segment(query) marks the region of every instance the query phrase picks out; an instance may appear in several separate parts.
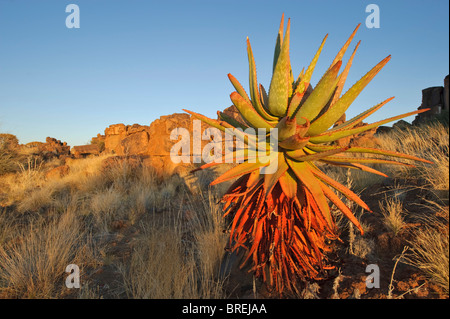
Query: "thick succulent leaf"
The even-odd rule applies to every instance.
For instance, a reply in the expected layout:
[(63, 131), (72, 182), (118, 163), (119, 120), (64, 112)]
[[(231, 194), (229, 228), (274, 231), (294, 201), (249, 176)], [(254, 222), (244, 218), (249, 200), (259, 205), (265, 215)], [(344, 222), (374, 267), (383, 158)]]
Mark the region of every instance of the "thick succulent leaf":
[(217, 178), (212, 182), (211, 181), (211, 185), (214, 185), (230, 180), (252, 172), (255, 170), (265, 166), (269, 165), (269, 163), (263, 163), (257, 160), (256, 163), (253, 163), (245, 162), (238, 165), (225, 172), (224, 174)]
[(414, 167), (414, 165), (396, 161), (380, 159), (376, 158), (366, 158), (354, 157), (332, 156), (327, 156), (329, 157), (322, 158), (322, 160), (331, 161), (331, 162), (340, 163), (355, 163), (376, 164), (387, 164), (402, 165), (412, 167)]
[(348, 129), (352, 128), (360, 123), (366, 118), (375, 112), (394, 98), (395, 97), (391, 97), (367, 110), (367, 111), (363, 112), (351, 119), (327, 131), (330, 132), (340, 130)]
[(300, 106), (298, 112), (296, 112), (297, 123), (301, 125), (305, 123), (304, 117), (311, 121), (317, 116), (330, 99), (336, 87), (338, 80), (337, 75), (342, 64), (342, 61), (338, 61), (335, 65), (326, 72), (305, 102)]
[(286, 154), (288, 156), (292, 159), (296, 161), (302, 161), (304, 162), (309, 161), (313, 161), (328, 157), (332, 155), (333, 155), (344, 152), (349, 148), (347, 147), (343, 147), (345, 148), (338, 148), (312, 154), (308, 154), (300, 155), (298, 152), (294, 151), (287, 151)]
[(302, 100), (305, 93), (305, 92), (300, 93), (298, 92), (296, 93), (294, 93), (294, 95), (292, 97), (288, 107), (287, 116), (290, 118), (295, 118), (295, 113)]
[(268, 114), (262, 106), (258, 89), (257, 77), (255, 61), (253, 55), (249, 39), (247, 38), (247, 48), (249, 64), (249, 79), (250, 91), (251, 103), (258, 114), (262, 117), (267, 120), (275, 120), (276, 118)]
[(379, 171), (364, 165), (356, 163), (342, 163), (324, 160), (320, 160), (321, 162), (326, 163), (331, 165), (345, 168), (356, 169), (364, 171), (378, 175), (385, 177), (389, 177), (387, 175)]
[(301, 81), (304, 76), (305, 69), (303, 67), (302, 69), (298, 76), (296, 81), (295, 82), (293, 86), (293, 92), (296, 93), (296, 92), (299, 93), (297, 90), (298, 86), (301, 82)]
[(196, 118), (204, 122), (209, 125), (219, 129), (220, 130), (224, 132), (227, 127), (221, 125), (219, 121), (212, 119), (209, 118), (203, 115), (187, 110), (184, 109), (182, 110), (190, 114)]
[(284, 14), (283, 12), (282, 16), (277, 37), (274, 55), (273, 64), (273, 72), (275, 72), (275, 68), (280, 54), (283, 41), (283, 36), (284, 30), (283, 32), (284, 26)]
[[(258, 157), (258, 153), (257, 151), (250, 148), (244, 148), (246, 149), (242, 149), (236, 150), (232, 152), (226, 152), (222, 156), (221, 161), (217, 164), (230, 163), (239, 163), (247, 161), (248, 162), (255, 162)], [(201, 169), (204, 169), (210, 167), (214, 165), (213, 163), (208, 163), (201, 166)]]
[(307, 118), (303, 118), (305, 121), (306, 122), (302, 125), (297, 125), (297, 127), (296, 134), (297, 134), (302, 137), (306, 137), (305, 136), (308, 131), (310, 126), (310, 122)]
[(232, 74), (228, 74), (228, 77), (230, 81), (235, 89), (247, 102), (251, 104), (250, 98), (248, 96), (245, 90), (241, 84), (239, 82)]
[(279, 180), (281, 188), (288, 198), (294, 198), (297, 194), (297, 181), (295, 177), (296, 176), (289, 170), (282, 175), (281, 176)]
[(259, 170), (256, 170), (249, 174), (249, 177), (246, 183), (246, 187), (249, 188), (253, 187), (260, 179), (260, 174)]
[(237, 120), (230, 116), (222, 112), (218, 111), (217, 113), (219, 119), (227, 123), (233, 127), (236, 128), (240, 128), (243, 130), (250, 128), (244, 124), (237, 121)]
[(292, 84), (289, 83), (289, 73), (290, 69), (289, 50), (290, 24), (290, 18), (288, 21), (285, 37), (283, 41), (280, 54), (278, 58), (276, 66), (272, 77), (270, 86), (269, 91), (269, 109), (271, 114), (277, 116), (284, 116), (286, 112), (288, 104), (288, 86)]
[(297, 124), (295, 119), (289, 119), (287, 116), (282, 118), (279, 122), (276, 127), (278, 130), (278, 140), (282, 141), (290, 137), (296, 133)]
[(284, 140), (279, 142), (278, 145), (283, 148), (289, 150), (295, 150), (302, 149), (309, 141), (309, 137), (303, 137), (298, 134), (296, 134)]
[(331, 107), (311, 124), (309, 135), (312, 136), (322, 133), (330, 127), (345, 113), (348, 108), (367, 85), (375, 76), (386, 64), (390, 59), (390, 55), (380, 62), (358, 81)]
[[(216, 120), (211, 119), (203, 115), (187, 110), (184, 109), (182, 110), (190, 114), (194, 117), (202, 121), (211, 126), (215, 127), (224, 132), (226, 132), (226, 128), (232, 128), (228, 123), (224, 122), (220, 122)], [(246, 144), (250, 147), (256, 149), (257, 149), (257, 146), (255, 137), (244, 133), (239, 131), (240, 130), (233, 130), (233, 133)], [(229, 125), (226, 127), (223, 124), (225, 123)]]
[(295, 175), (302, 183), (311, 193), (316, 201), (322, 214), (326, 219), (330, 228), (332, 228), (333, 224), (331, 215), (327, 201), (323, 192), (320, 186), (316, 177), (312, 173), (305, 162), (298, 162), (290, 160), (287, 157), (286, 160), (289, 166), (293, 171)]
[[(428, 111), (430, 109), (422, 109), (396, 116), (383, 120), (370, 124), (359, 127), (346, 130), (342, 130), (336, 131), (326, 132), (320, 135), (314, 136), (310, 138), (311, 142), (316, 144), (319, 143), (323, 143), (335, 141), (344, 137), (355, 135), (377, 127), (384, 124), (406, 117)], [(311, 132), (311, 129), (307, 132)]]
[(352, 63), (357, 50), (361, 42), (362, 41), (359, 41), (356, 46), (345, 67), (343, 71), (339, 77), (339, 81), (338, 81), (336, 90), (330, 103), (330, 106), (334, 105), (334, 104), (340, 97), (346, 81)]
[[(393, 151), (377, 149), (373, 148), (361, 147), (350, 147), (344, 152), (351, 153), (368, 153), (381, 155), (395, 157), (427, 163), (432, 164), (433, 162), (414, 156)], [(342, 148), (338, 146), (322, 145), (309, 143), (306, 147), (314, 151), (318, 152), (322, 152)]]
[(359, 28), (361, 24), (362, 23), (359, 23), (350, 36), (346, 42), (343, 46), (338, 53), (330, 66), (330, 69), (337, 61), (342, 60), (343, 57), (350, 44)]
[(260, 90), (261, 103), (262, 103), (264, 109), (268, 112), (268, 96), (264, 87), (261, 83), (259, 86)]
[(292, 69), (290, 62), (289, 63), (289, 71), (288, 88), (288, 101), (293, 94), (293, 87), (295, 83), (294, 84), (294, 79)]
[(230, 96), (230, 98), (244, 119), (254, 128), (263, 128), (268, 131), (275, 126), (272, 125), (263, 118), (261, 116), (245, 99), (236, 92), (233, 92)]
[(265, 174), (264, 177), (264, 186), (266, 194), (266, 196), (268, 195), (280, 178), (288, 169), (288, 166), (285, 160), (285, 158), (282, 152), (278, 152), (278, 166), (276, 171), (272, 174)]
[(353, 214), (349, 208), (344, 204), (336, 194), (323, 183), (319, 181), (319, 185), (321, 186), (322, 190), (327, 198), (336, 205), (337, 208), (355, 225), (360, 231), (361, 235), (365, 234), (364, 233), (364, 232), (361, 225), (357, 219)]
[(359, 196), (345, 186), (334, 180), (324, 173), (312, 163), (308, 163), (308, 164), (312, 169), (311, 168), (312, 173), (316, 176), (322, 181), (329, 185), (341, 193), (348, 199), (353, 201), (364, 209), (370, 212), (371, 212), (371, 210), (365, 202), (361, 200)]
[(313, 59), (307, 69), (299, 84), (298, 84), (296, 89), (295, 92), (301, 92), (299, 93), (305, 92), (305, 91), (308, 87), (314, 70), (318, 60), (321, 52), (328, 36), (328, 33), (324, 38), (322, 42)]

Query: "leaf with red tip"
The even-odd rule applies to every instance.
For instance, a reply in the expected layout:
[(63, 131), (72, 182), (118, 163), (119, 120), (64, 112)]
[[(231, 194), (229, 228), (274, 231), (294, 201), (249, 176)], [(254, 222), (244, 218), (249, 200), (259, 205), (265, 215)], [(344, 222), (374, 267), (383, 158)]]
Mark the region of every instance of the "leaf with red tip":
[(344, 204), (336, 194), (323, 183), (319, 181), (319, 185), (321, 186), (322, 190), (327, 198), (329, 198), (331, 202), (333, 202), (336, 206), (360, 231), (363, 236), (364, 232), (361, 225), (357, 219), (353, 214), (349, 208)]
[(291, 172), (288, 170), (281, 176), (279, 180), (281, 188), (288, 198), (294, 198), (297, 194), (297, 182), (295, 176), (293, 176)]
[(345, 113), (348, 108), (367, 85), (375, 76), (386, 64), (390, 59), (390, 55), (381, 61), (349, 89), (342, 97), (337, 100), (335, 104), (319, 117), (312, 123), (309, 131), (309, 135), (311, 136), (319, 134), (325, 131), (331, 126)]
[(232, 168), (216, 179), (211, 183), (211, 185), (215, 185), (235, 178), (245, 174), (250, 173), (259, 168), (265, 166), (269, 165), (269, 163), (262, 163), (258, 161), (255, 162), (257, 163), (252, 163), (246, 162), (242, 163), (237, 166)]
[(311, 78), (321, 52), (328, 36), (328, 33), (324, 38), (322, 42), (313, 59), (307, 69), (305, 73), (297, 87), (295, 92), (299, 92), (301, 93), (305, 92), (308, 87), (310, 83)]
[(319, 161), (335, 166), (337, 166), (347, 168), (356, 169), (364, 171), (378, 175), (385, 177), (389, 177), (387, 175), (379, 171), (361, 164), (355, 163), (342, 163), (324, 160), (323, 159)]
[(297, 109), (301, 102), (305, 93), (306, 92), (296, 92), (298, 93), (294, 93), (294, 94), (292, 97), (288, 107), (287, 116), (290, 118), (294, 118), (295, 113), (294, 113)]
[(402, 165), (412, 167), (414, 167), (414, 165), (396, 161), (380, 159), (376, 158), (366, 158), (354, 157), (328, 156), (321, 159), (323, 160), (340, 163), (355, 163), (376, 164), (391, 164)]
[(339, 81), (338, 81), (336, 90), (330, 103), (330, 106), (333, 106), (334, 104), (340, 97), (343, 89), (350, 69), (355, 55), (358, 48), (361, 42), (362, 41), (359, 41), (356, 46), (344, 69), (340, 76), (339, 77)]
[(343, 147), (345, 148), (338, 148), (312, 154), (307, 154), (298, 156), (295, 152), (296, 151), (290, 151), (286, 152), (286, 155), (290, 157), (292, 159), (298, 161), (305, 161), (303, 162), (311, 161), (315, 161), (320, 159), (329, 157), (329, 156), (344, 152), (349, 148), (347, 147)]
[[(433, 164), (433, 162), (414, 156), (393, 151), (384, 150), (372, 148), (360, 147), (350, 147), (344, 152), (349, 153), (368, 153), (386, 156), (395, 157), (416, 161), (418, 161), (426, 163)], [(321, 152), (340, 148), (339, 146), (323, 145), (309, 143), (306, 147), (314, 151)]]
[(255, 62), (249, 40), (247, 36), (247, 48), (249, 64), (249, 80), (250, 90), (251, 104), (258, 114), (266, 120), (271, 121), (276, 120), (276, 118), (266, 112), (261, 103), (258, 87), (256, 69)]
[(360, 123), (366, 118), (378, 110), (383, 106), (393, 99), (395, 97), (391, 97), (367, 110), (367, 111), (363, 112), (351, 119), (327, 131), (329, 132), (347, 129), (350, 129), (354, 127)]
[(318, 178), (332, 187), (344, 195), (348, 199), (353, 201), (366, 210), (370, 212), (371, 212), (371, 210), (365, 202), (360, 199), (358, 195), (357, 195), (352, 191), (343, 185), (329, 177), (314, 165), (312, 163), (308, 163), (312, 169), (311, 168), (312, 173), (318, 177)]
[(247, 102), (251, 104), (250, 98), (248, 96), (245, 90), (239, 82), (232, 74), (228, 74), (228, 77), (230, 81), (236, 90)]
[(331, 228), (333, 224), (328, 204), (326, 199), (316, 177), (313, 175), (305, 162), (296, 162), (285, 158), (289, 166), (293, 171), (298, 179), (304, 184), (306, 188), (310, 191), (319, 207), (320, 210), (327, 220), (328, 226)]
[(278, 152), (278, 166), (276, 171), (272, 174), (265, 174), (264, 177), (264, 186), (266, 193), (266, 197), (269, 192), (271, 192), (273, 188), (283, 174), (288, 170), (288, 166), (285, 160), (284, 156), (282, 152)]
[(331, 68), (337, 61), (342, 60), (343, 57), (350, 44), (359, 28), (361, 24), (362, 23), (359, 23), (354, 30), (348, 39), (340, 50), (331, 64), (330, 67)]
[(282, 141), (279, 141), (278, 145), (283, 148), (289, 150), (296, 150), (301, 149), (308, 143), (309, 139), (309, 137), (301, 137), (300, 134), (296, 134)]
[(384, 124), (406, 117), (413, 115), (422, 113), (427, 111), (430, 109), (423, 109), (419, 110), (392, 117), (384, 120), (369, 124), (359, 127), (346, 130), (333, 131), (324, 133), (316, 136), (311, 137), (310, 141), (315, 144), (319, 143), (323, 143), (335, 141), (344, 137), (355, 135), (377, 127)]
[(236, 92), (233, 92), (230, 96), (230, 98), (242, 116), (252, 127), (257, 128), (263, 128), (267, 130), (267, 131), (274, 127), (274, 123), (271, 124), (264, 119), (253, 107), (251, 104), (250, 104)]

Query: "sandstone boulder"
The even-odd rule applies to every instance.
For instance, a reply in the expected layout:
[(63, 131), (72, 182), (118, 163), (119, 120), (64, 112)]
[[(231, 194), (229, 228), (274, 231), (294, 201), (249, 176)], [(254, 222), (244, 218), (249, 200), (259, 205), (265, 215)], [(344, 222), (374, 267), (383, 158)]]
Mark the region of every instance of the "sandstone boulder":
[(104, 147), (105, 152), (116, 154), (120, 156), (127, 155), (143, 155), (147, 154), (149, 139), (149, 126), (145, 126), (137, 124), (129, 125), (125, 126), (124, 124), (114, 124), (105, 129), (105, 136), (97, 136), (97, 139)]
[(39, 153), (43, 155), (45, 159), (46, 158), (57, 157), (62, 157), (69, 156), (70, 154), (70, 146), (68, 146), (66, 142), (61, 142), (61, 141), (54, 138), (48, 137), (47, 136), (46, 141), (46, 142), (39, 145), (38, 148)]
[(89, 145), (74, 146), (71, 150), (71, 154), (76, 158), (87, 157), (85, 156), (92, 155), (99, 155), (100, 152), (99, 147), (97, 144), (87, 144)]

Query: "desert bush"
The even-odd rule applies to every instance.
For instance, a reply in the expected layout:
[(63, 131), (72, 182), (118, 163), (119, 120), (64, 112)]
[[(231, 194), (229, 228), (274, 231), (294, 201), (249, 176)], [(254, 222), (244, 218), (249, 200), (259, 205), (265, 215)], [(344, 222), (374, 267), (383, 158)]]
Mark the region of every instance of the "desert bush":
[(422, 217), (425, 226), (417, 229), (412, 230), (412, 240), (409, 241), (410, 248), (410, 253), (404, 258), (405, 262), (422, 270), (429, 278), (443, 289), (445, 293), (449, 294), (449, 216), (449, 212), (448, 208), (435, 203), (433, 205), (435, 210), (438, 210), (438, 214), (429, 216)]
[(74, 212), (66, 211), (62, 216), (47, 223), (41, 222), (30, 226), (22, 235), (20, 240), (7, 244), (0, 244), (0, 290), (10, 297), (27, 298), (51, 298), (60, 297), (69, 292), (64, 287), (66, 266), (70, 264), (76, 264), (81, 268), (89, 264), (91, 253), (89, 238), (82, 228)]
[(406, 213), (404, 209), (401, 201), (396, 196), (390, 197), (386, 196), (385, 200), (379, 203), (379, 207), (383, 216), (383, 223), (387, 229), (395, 235), (397, 235), (403, 230), (406, 225), (404, 218), (405, 218)]
[(142, 224), (143, 233), (135, 247), (131, 260), (128, 265), (122, 264), (120, 268), (124, 281), (124, 288), (129, 298), (222, 298), (224, 278), (220, 276), (219, 271), (223, 256), (226, 239), (223, 232), (223, 221), (213, 195), (210, 192), (207, 198), (191, 197), (187, 208), (178, 210), (174, 219), (165, 219), (162, 225), (154, 222)]
[(418, 168), (414, 169), (401, 166), (392, 166), (390, 170), (390, 176), (394, 177), (416, 179), (420, 179), (425, 182), (429, 188), (439, 190), (449, 190), (449, 176), (448, 172), (449, 166), (449, 130), (448, 126), (443, 125), (438, 122), (434, 122), (428, 125), (415, 126), (405, 129), (395, 129), (387, 134), (382, 134), (379, 138), (382, 148), (402, 152), (420, 157), (434, 162), (434, 164), (422, 164), (416, 163)]

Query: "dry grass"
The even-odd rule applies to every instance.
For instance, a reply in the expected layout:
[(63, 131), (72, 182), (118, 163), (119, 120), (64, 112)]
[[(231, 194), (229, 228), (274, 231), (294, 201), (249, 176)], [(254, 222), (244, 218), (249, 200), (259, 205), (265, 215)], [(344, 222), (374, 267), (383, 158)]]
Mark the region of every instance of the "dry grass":
[[(91, 158), (68, 161), (69, 173), (61, 178), (49, 179), (45, 177), (46, 171), (61, 163), (55, 162), (43, 165), (31, 163), (16, 174), (0, 176), (0, 184), (5, 186), (0, 190), (3, 208), (0, 215), (0, 293), (5, 297), (32, 298), (57, 298), (67, 296), (82, 298), (98, 298), (103, 296), (95, 282), (85, 277), (81, 289), (76, 291), (65, 288), (66, 266), (73, 263), (81, 267), (85, 274), (103, 267), (122, 268), (117, 280), (121, 284), (123, 293), (132, 298), (223, 298), (223, 277), (218, 273), (224, 253), (225, 240), (224, 227), (216, 195), (200, 186), (196, 194), (191, 194), (181, 178), (177, 176), (159, 179), (153, 170), (138, 163), (114, 160), (106, 170), (103, 163), (111, 156), (100, 156)], [(125, 260), (114, 257), (110, 252), (119, 239), (126, 236), (112, 226), (117, 220), (134, 227), (140, 235), (131, 241), (135, 243), (131, 257)], [(107, 296), (120, 297), (114, 293)]]
[(67, 211), (59, 218), (44, 225), (31, 225), (14, 241), (0, 246), (0, 271), (1, 289), (11, 297), (30, 298), (54, 298), (63, 296), (68, 290), (63, 288), (65, 267), (73, 263), (83, 267), (92, 262), (92, 254), (89, 243), (89, 238), (83, 230), (73, 211)]
[(383, 222), (386, 228), (395, 235), (397, 235), (404, 229), (406, 225), (405, 220), (405, 215), (407, 214), (404, 210), (402, 202), (396, 196), (392, 197), (388, 197), (386, 196), (385, 200), (379, 203), (380, 209), (383, 216)]
[(413, 239), (409, 241), (410, 249), (410, 253), (403, 259), (408, 263), (420, 269), (434, 282), (438, 285), (448, 294), (449, 292), (449, 208), (435, 203), (430, 203), (439, 213), (435, 215), (426, 215), (421, 218), (425, 226), (412, 231)]
[(417, 169), (412, 169), (401, 166), (392, 166), (389, 171), (393, 177), (409, 178), (414, 179), (420, 178), (425, 182), (427, 187), (431, 190), (440, 191), (449, 189), (449, 176), (448, 172), (449, 166), (449, 128), (439, 123), (435, 123), (425, 126), (414, 127), (404, 130), (393, 130), (391, 133), (383, 135), (379, 138), (381, 142), (381, 148), (397, 151), (417, 156), (431, 161), (435, 164), (421, 164), (416, 162)]
[(215, 203), (216, 199), (212, 193), (208, 192), (208, 199), (189, 197), (187, 207), (177, 210), (175, 219), (164, 219), (161, 224), (154, 222), (143, 226), (143, 233), (136, 245), (129, 265), (124, 264), (120, 267), (124, 280), (124, 287), (128, 297), (137, 299), (148, 298), (196, 298), (224, 298), (223, 285), (225, 279), (219, 272), (224, 250), (226, 239), (223, 232), (224, 226), (219, 207)]

